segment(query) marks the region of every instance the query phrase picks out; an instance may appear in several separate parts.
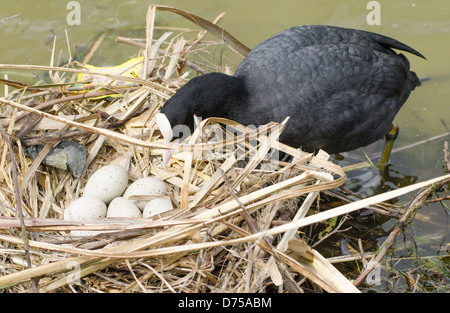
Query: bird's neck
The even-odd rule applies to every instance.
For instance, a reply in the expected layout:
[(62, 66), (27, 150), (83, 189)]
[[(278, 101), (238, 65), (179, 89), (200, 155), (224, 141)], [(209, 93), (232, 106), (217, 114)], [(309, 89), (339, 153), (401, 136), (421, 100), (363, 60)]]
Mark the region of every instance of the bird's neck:
[(220, 117), (232, 119), (231, 113), (236, 111), (236, 108), (242, 107), (246, 103), (247, 95), (246, 87), (243, 79), (219, 73), (210, 73), (192, 79), (184, 86), (170, 99), (166, 103), (160, 113), (164, 113), (172, 126), (179, 125), (187, 126), (192, 132), (195, 124), (194, 119), (194, 115), (203, 120), (212, 117)]
[(236, 110), (236, 107), (241, 107), (246, 102), (247, 94), (246, 87), (243, 79), (219, 73), (210, 73), (210, 77), (203, 75), (205, 86), (200, 86), (198, 95), (193, 102), (192, 113), (203, 118), (216, 117), (229, 117), (230, 112)]

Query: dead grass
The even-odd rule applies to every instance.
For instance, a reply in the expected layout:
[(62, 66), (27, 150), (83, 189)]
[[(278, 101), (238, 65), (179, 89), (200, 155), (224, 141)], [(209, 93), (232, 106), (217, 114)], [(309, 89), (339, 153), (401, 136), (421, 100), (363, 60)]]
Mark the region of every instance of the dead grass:
[[(182, 15), (218, 38), (217, 44), (224, 44), (244, 56), (250, 50), (230, 34), (216, 25), (223, 15), (213, 23), (181, 10), (164, 6), (150, 6), (147, 15), (147, 36), (145, 44), (124, 38), (118, 40), (139, 47), (144, 58), (142, 78), (97, 73), (106, 77), (129, 82), (130, 86), (119, 88), (113, 84), (88, 90), (73, 88), (76, 74), (90, 72), (76, 63), (64, 67), (2, 64), (0, 68), (49, 72), (52, 85), (39, 82), (32, 86), (16, 82), (1, 81), (17, 89), (2, 98), (0, 125), (5, 129), (1, 139), (0, 182), (0, 273), (0, 289), (10, 292), (265, 292), (268, 285), (276, 285), (279, 291), (300, 292), (305, 284), (316, 291), (339, 292), (358, 292), (357, 288), (326, 259), (299, 239), (299, 228), (354, 211), (441, 180), (437, 179), (312, 215), (309, 209), (321, 192), (339, 187), (345, 180), (345, 173), (340, 167), (328, 161), (326, 154), (311, 155), (277, 142), (284, 125), (272, 123), (254, 130), (224, 119), (209, 119), (201, 122), (200, 127), (186, 143), (178, 145), (164, 143), (153, 118), (166, 100), (187, 81), (187, 72), (206, 71), (204, 65), (189, 60), (189, 56), (196, 54), (206, 35), (202, 29), (194, 39), (185, 39), (182, 33), (165, 32), (160, 38), (154, 38), (154, 17), (159, 9)], [(159, 219), (105, 219), (83, 223), (62, 221), (64, 208), (82, 194), (85, 183), (96, 169), (110, 163), (126, 166), (131, 180), (150, 175), (161, 177), (170, 187), (169, 196), (176, 207)], [(44, 153), (34, 160), (27, 158), (23, 150), (25, 145), (45, 144), (48, 150), (57, 143), (70, 138), (86, 146), (88, 152), (86, 168), (80, 178), (76, 178), (69, 172), (42, 165)], [(237, 136), (227, 136), (225, 141), (208, 141), (212, 129), (226, 133), (231, 127), (241, 133)], [(70, 237), (69, 230), (100, 230), (109, 231), (97, 236), (75, 239)], [(287, 163), (266, 157), (274, 148), (294, 156), (292, 162)], [(162, 165), (162, 151), (168, 147), (183, 151), (174, 157), (167, 168)], [(278, 220), (284, 211), (295, 217), (287, 221)], [(122, 95), (109, 102), (103, 96)]]

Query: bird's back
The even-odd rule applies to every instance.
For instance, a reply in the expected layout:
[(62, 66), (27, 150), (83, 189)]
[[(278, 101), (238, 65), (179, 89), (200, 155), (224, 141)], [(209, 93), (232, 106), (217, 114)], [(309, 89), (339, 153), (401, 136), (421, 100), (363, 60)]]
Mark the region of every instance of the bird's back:
[(384, 136), (391, 127), (393, 119), (416, 85), (420, 84), (416, 75), (409, 70), (409, 62), (404, 56), (395, 52), (392, 48), (403, 50), (422, 57), (417, 51), (391, 38), (364, 31), (328, 26), (299, 26), (281, 32), (256, 46), (238, 67), (234, 75), (243, 79), (249, 94), (248, 101), (237, 110), (230, 108), (230, 118), (245, 124), (261, 124), (273, 121), (281, 122), (287, 116), (291, 116), (288, 125), (280, 140), (294, 146), (301, 146), (306, 150), (323, 149), (330, 153), (348, 151), (371, 143)]

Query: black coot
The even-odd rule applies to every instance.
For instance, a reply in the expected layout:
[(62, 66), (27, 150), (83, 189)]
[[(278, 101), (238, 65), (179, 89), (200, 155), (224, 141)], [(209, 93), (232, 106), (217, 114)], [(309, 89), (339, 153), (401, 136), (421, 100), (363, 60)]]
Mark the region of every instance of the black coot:
[(393, 119), (415, 87), (420, 85), (418, 77), (411, 70), (406, 56), (393, 52), (392, 48), (403, 50), (423, 58), (419, 52), (391, 38), (365, 31), (329, 26), (299, 26), (282, 31), (256, 46), (244, 59), (232, 76), (219, 73), (210, 73), (192, 79), (166, 102), (157, 118), (158, 124), (166, 140), (173, 140), (172, 127), (179, 124), (186, 125), (192, 130), (194, 126), (193, 114), (203, 118), (214, 117), (224, 117), (246, 125), (262, 125), (272, 121), (279, 122), (290, 116), (287, 126), (280, 138), (281, 142), (310, 152), (322, 149), (331, 154), (352, 150), (372, 143), (386, 135), (392, 128)]

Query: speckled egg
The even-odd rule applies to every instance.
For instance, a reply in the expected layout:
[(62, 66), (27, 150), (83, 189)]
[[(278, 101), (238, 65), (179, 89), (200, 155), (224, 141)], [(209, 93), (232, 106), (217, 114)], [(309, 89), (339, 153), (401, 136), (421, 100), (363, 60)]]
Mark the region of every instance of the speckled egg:
[[(141, 178), (130, 184), (123, 195), (124, 198), (128, 198), (134, 195), (144, 195), (161, 196), (166, 194), (167, 188), (165, 182), (158, 178), (153, 176), (148, 176), (150, 177)], [(148, 201), (138, 201), (134, 200), (135, 204), (142, 210), (143, 210)]]
[(106, 212), (107, 208), (103, 201), (96, 197), (85, 196), (75, 200), (65, 209), (64, 214), (64, 220), (74, 221), (77, 222), (81, 222), (92, 219), (102, 218), (106, 216)]
[(129, 218), (142, 217), (142, 214), (140, 209), (135, 205), (133, 201), (127, 199), (122, 197), (117, 197), (110, 202), (107, 212), (106, 217), (122, 217)]
[[(82, 222), (87, 221), (92, 219), (103, 218), (105, 217), (107, 208), (104, 202), (96, 197), (81, 197), (72, 202), (64, 211), (64, 220), (72, 221), (77, 222)], [(78, 237), (93, 236), (102, 232), (98, 231), (81, 231), (73, 230), (70, 234), (74, 237)]]
[(97, 197), (105, 203), (108, 204), (115, 198), (121, 196), (127, 187), (128, 181), (128, 173), (123, 167), (116, 165), (106, 165), (97, 170), (89, 179), (85, 186), (83, 196), (92, 196)]
[(172, 210), (173, 208), (171, 201), (167, 198), (159, 198), (149, 201), (145, 206), (143, 212), (143, 217), (146, 218), (153, 216), (158, 215), (164, 212)]

